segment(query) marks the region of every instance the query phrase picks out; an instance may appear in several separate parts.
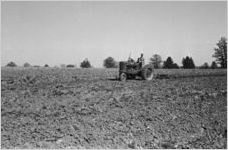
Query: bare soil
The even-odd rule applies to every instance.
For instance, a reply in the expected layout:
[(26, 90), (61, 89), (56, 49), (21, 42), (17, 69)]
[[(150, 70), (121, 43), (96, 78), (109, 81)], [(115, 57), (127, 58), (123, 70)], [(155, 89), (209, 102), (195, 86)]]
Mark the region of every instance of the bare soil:
[(151, 81), (135, 80), (130, 80), (123, 82), (116, 80), (118, 74), (118, 70), (112, 69), (64, 69), (42, 68), (34, 69), (2, 68), (1, 87), (1, 148), (113, 148), (144, 148), (148, 149), (155, 148), (227, 148), (227, 79), (226, 70), (158, 70), (156, 73), (156, 78)]

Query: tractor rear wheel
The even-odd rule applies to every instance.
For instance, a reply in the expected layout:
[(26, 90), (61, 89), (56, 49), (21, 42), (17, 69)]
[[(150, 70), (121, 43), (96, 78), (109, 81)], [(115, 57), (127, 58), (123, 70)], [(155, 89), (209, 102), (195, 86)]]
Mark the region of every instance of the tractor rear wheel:
[(144, 66), (141, 73), (143, 73), (141, 75), (143, 79), (149, 81), (153, 79), (154, 73), (153, 67), (149, 65), (145, 65), (147, 66)]
[(127, 79), (127, 74), (125, 73), (120, 73), (120, 80), (122, 81), (126, 81)]

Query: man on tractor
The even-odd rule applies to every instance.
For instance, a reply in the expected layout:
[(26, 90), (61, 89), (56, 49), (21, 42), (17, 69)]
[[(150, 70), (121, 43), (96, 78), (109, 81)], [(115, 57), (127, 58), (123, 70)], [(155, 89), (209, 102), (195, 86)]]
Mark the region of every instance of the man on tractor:
[(141, 57), (138, 58), (137, 63), (139, 63), (139, 66), (142, 67), (143, 66), (145, 62), (144, 63), (143, 53), (141, 53)]

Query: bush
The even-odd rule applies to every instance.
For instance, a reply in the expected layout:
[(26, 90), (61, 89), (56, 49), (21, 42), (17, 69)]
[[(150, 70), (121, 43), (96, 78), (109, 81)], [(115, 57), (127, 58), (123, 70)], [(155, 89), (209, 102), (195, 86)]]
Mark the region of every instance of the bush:
[(26, 62), (26, 64), (25, 62), (23, 66), (26, 67), (30, 67), (31, 65), (30, 64)]
[(109, 57), (105, 59), (103, 63), (103, 66), (107, 68), (117, 68), (117, 62), (113, 59), (115, 58)]
[(61, 64), (60, 67), (62, 68), (66, 68), (66, 65), (65, 64)]
[(72, 64), (70, 64), (65, 67), (69, 68), (73, 68), (76, 67)]
[(92, 67), (90, 63), (87, 58), (82, 62), (81, 63), (80, 67), (83, 68), (91, 68)]
[(173, 69), (179, 69), (179, 67), (175, 62), (172, 66)]
[(8, 67), (16, 67), (17, 66), (16, 63), (11, 61), (12, 62), (10, 62), (5, 66)]
[(209, 69), (209, 67), (208, 63), (205, 62), (202, 66), (198, 67), (201, 69)]
[(214, 60), (211, 65), (211, 69), (215, 69), (218, 68), (217, 64)]

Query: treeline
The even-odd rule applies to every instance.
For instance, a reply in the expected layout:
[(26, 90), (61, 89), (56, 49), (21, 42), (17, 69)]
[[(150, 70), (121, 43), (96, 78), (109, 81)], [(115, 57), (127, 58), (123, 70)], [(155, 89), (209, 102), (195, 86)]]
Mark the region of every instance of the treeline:
[[(180, 69), (178, 68), (191, 69), (197, 68), (204, 69), (214, 69), (219, 68), (216, 62), (214, 60), (210, 65), (206, 62), (200, 66), (196, 67), (194, 63), (194, 61), (192, 57), (186, 56), (186, 57), (182, 59), (182, 66), (180, 66), (176, 63), (174, 63), (173, 59), (170, 57), (169, 57), (164, 61), (162, 61), (162, 59), (160, 55), (156, 54), (150, 58), (150, 62), (149, 63), (151, 64), (157, 69), (161, 68), (166, 69)], [(118, 64), (119, 64), (114, 58), (110, 57), (107, 57), (103, 62), (103, 66), (106, 68), (118, 68)], [(85, 60), (81, 62), (80, 67), (83, 68), (92, 68), (92, 66), (88, 59), (85, 59)], [(76, 68), (77, 66), (73, 64), (69, 64), (67, 65), (61, 64), (60, 67), (63, 68)], [(42, 67), (42, 66), (35, 65), (33, 66), (30, 64), (26, 62), (27, 63), (24, 63), (23, 67)], [(10, 62), (5, 66), (10, 67), (15, 67), (17, 66), (16, 63), (12, 62)], [(47, 65), (46, 63), (43, 67), (49, 67), (48, 63)], [(55, 67), (57, 67), (56, 65)]]
[(202, 69), (213, 69), (220, 68), (222, 67), (218, 67), (217, 63), (214, 61), (212, 62), (210, 66), (209, 66), (207, 62), (206, 62), (200, 66), (195, 66), (195, 65), (194, 61), (192, 57), (186, 56), (186, 57), (182, 59), (182, 66), (178, 66), (178, 64), (174, 63), (173, 59), (170, 57), (169, 57), (164, 61), (162, 61), (161, 56), (157, 54), (156, 54), (151, 58), (150, 59), (150, 63), (153, 64), (154, 68), (159, 69), (159, 68), (168, 69), (177, 69), (181, 68), (186, 69), (193, 69), (197, 68)]
[[(117, 68), (118, 66), (118, 62), (117, 62), (111, 57), (109, 57), (105, 59), (103, 63), (103, 66), (106, 68)], [(92, 68), (92, 66), (89, 60), (88, 59), (87, 57), (86, 59), (81, 62), (80, 65), (81, 68)], [(75, 68), (78, 66), (73, 64), (64, 65), (66, 64), (61, 64), (60, 67), (63, 68)], [(23, 67), (41, 67), (43, 66), (33, 65), (32, 65), (27, 62), (23, 64)], [(16, 63), (11, 61), (12, 62), (7, 63), (6, 67), (17, 67), (18, 65)], [(50, 67), (48, 66), (50, 65), (46, 64), (42, 67)], [(56, 65), (55, 67), (57, 67)]]
[[(92, 66), (88, 59), (87, 58), (81, 62), (80, 65), (81, 68), (91, 68)], [(63, 68), (75, 68), (78, 66), (73, 64), (64, 65), (66, 64), (61, 64), (60, 67)], [(41, 67), (43, 66), (36, 65), (32, 65), (27, 62), (23, 64), (23, 67)], [(19, 66), (15, 64), (17, 63), (10, 61), (12, 62), (10, 62), (5, 66), (8, 67), (15, 67)], [(42, 67), (50, 67), (48, 66), (50, 65), (46, 64)], [(59, 66), (54, 66), (57, 67)]]
[[(196, 66), (192, 57), (187, 56), (182, 59), (182, 66), (178, 66), (177, 62), (176, 64), (171, 57), (167, 57), (167, 58), (164, 62), (162, 59), (160, 55), (159, 54), (155, 54), (149, 59), (149, 63), (153, 65), (155, 67), (153, 68), (176, 69), (180, 68), (189, 69), (199, 68), (202, 69), (207, 69), (212, 68), (210, 69), (221, 68), (227, 68), (227, 40), (225, 37), (221, 37), (221, 38), (217, 44), (216, 43), (217, 47), (215, 48), (214, 49), (214, 54), (211, 56), (215, 58), (215, 60), (210, 65), (206, 62), (200, 66)], [(117, 68), (119, 63), (112, 57), (109, 57), (104, 60), (103, 61), (103, 66), (106, 68)], [(87, 58), (81, 62), (80, 65), (81, 68), (91, 68), (92, 66), (89, 60)], [(71, 64), (65, 65), (63, 64), (59, 66), (63, 68), (74, 68), (78, 66)], [(15, 62), (10, 62), (5, 66), (10, 67), (15, 67), (17, 66)], [(26, 63), (24, 63), (23, 67), (41, 67), (36, 65), (34, 66), (30, 65), (27, 61)], [(45, 67), (49, 67), (48, 63), (43, 66)]]
[[(152, 63), (153, 64), (155, 68), (162, 68), (175, 69), (180, 68), (189, 69), (198, 68), (203, 69), (207, 69), (212, 68), (210, 69), (221, 68), (227, 68), (227, 40), (225, 37), (221, 37), (221, 38), (217, 44), (216, 43), (217, 47), (215, 48), (214, 49), (214, 54), (211, 56), (215, 58), (215, 61), (212, 62), (210, 66), (208, 66), (210, 65), (206, 62), (200, 66), (196, 66), (192, 57), (186, 56), (186, 57), (182, 59), (182, 66), (180, 67), (175, 63), (174, 63), (172, 58), (170, 57), (169, 57), (163, 62), (161, 57), (161, 56), (157, 54), (153, 55), (150, 59), (150, 63)], [(163, 63), (163, 65), (162, 66), (162, 61)], [(218, 66), (219, 64), (219, 68)]]

